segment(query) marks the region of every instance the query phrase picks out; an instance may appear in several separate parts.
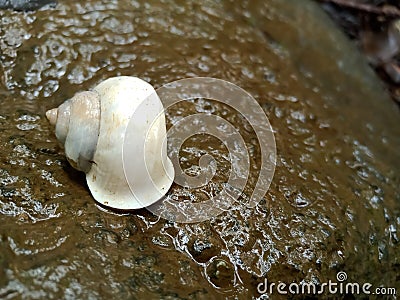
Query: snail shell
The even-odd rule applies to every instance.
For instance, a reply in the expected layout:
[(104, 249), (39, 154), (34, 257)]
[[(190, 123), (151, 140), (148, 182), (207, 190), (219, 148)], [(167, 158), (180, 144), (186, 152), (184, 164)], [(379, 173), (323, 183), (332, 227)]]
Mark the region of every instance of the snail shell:
[(47, 111), (46, 116), (55, 129), (57, 139), (64, 145), (66, 157), (73, 167), (86, 173), (86, 180), (93, 197), (103, 205), (119, 209), (136, 209), (149, 206), (164, 196), (172, 184), (174, 176), (174, 168), (166, 153), (166, 144), (164, 140), (166, 134), (165, 117), (161, 101), (150, 84), (136, 77), (122, 76), (110, 78), (102, 82), (91, 91), (77, 93), (74, 97), (66, 101), (57, 108)]

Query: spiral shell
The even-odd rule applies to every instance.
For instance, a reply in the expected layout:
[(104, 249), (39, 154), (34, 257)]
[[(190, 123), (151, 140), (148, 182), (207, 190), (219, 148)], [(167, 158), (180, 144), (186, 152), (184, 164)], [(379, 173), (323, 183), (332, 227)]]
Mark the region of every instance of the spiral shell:
[[(166, 143), (162, 142), (166, 134), (165, 119), (162, 103), (151, 85), (136, 77), (122, 76), (107, 79), (96, 86), (93, 90), (79, 93), (56, 108), (46, 112), (46, 116), (55, 129), (57, 139), (64, 145), (66, 157), (73, 167), (86, 173), (86, 180), (93, 197), (103, 205), (119, 209), (135, 209), (149, 206), (164, 196), (172, 184), (174, 173), (173, 165), (166, 154)], [(126, 182), (126, 173), (134, 175), (133, 187)], [(127, 151), (131, 159), (127, 163), (123, 158), (123, 151)], [(127, 135), (131, 142), (124, 145), (124, 140)], [(145, 147), (152, 150), (144, 156)], [(134, 132), (127, 132), (129, 123), (129, 129)], [(130, 168), (128, 173), (124, 168)]]

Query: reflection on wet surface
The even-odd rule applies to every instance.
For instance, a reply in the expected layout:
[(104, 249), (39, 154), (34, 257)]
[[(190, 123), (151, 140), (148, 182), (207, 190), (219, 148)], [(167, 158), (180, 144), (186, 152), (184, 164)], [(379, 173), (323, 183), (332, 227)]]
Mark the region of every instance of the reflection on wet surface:
[[(352, 281), (370, 282), (374, 285), (399, 287), (399, 250), (397, 229), (400, 225), (399, 161), (398, 152), (400, 141), (399, 113), (357, 53), (311, 2), (279, 0), (198, 4), (190, 1), (163, 2), (103, 1), (92, 0), (84, 3), (60, 2), (55, 8), (26, 13), (7, 11), (0, 11), (0, 154), (0, 298), (83, 298), (88, 299), (112, 297), (125, 298), (207, 299), (228, 297), (246, 299), (259, 296), (255, 287), (267, 277), (269, 282), (309, 282), (320, 283), (335, 280), (337, 271), (345, 271)], [(246, 209), (237, 202), (231, 210), (208, 222), (186, 225), (158, 219), (146, 210), (120, 214), (97, 207), (85, 183), (84, 175), (69, 166), (44, 115), (46, 109), (55, 107), (78, 91), (90, 89), (103, 79), (117, 75), (132, 75), (145, 79), (156, 87), (184, 77), (207, 76), (228, 80), (244, 88), (259, 101), (274, 128), (278, 155), (275, 176), (268, 193), (255, 209)], [(182, 165), (190, 175), (199, 152), (214, 154), (222, 168), (230, 169), (222, 146), (215, 140), (196, 137), (184, 144)], [(172, 123), (178, 111), (189, 113), (198, 110), (219, 111), (216, 103), (198, 101), (169, 112), (167, 121)], [(258, 152), (253, 133), (245, 128), (240, 132), (248, 144), (255, 144), (250, 160), (257, 166)], [(195, 199), (201, 195), (174, 185), (170, 192), (172, 196)], [(217, 188), (222, 173), (204, 189), (204, 197)], [(228, 112), (231, 122), (239, 127), (245, 126), (239, 117)], [(211, 151), (206, 145), (216, 146)]]

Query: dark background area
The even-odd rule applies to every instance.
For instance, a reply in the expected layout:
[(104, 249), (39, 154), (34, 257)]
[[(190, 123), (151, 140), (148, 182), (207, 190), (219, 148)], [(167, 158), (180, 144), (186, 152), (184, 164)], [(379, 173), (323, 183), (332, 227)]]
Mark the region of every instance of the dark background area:
[(318, 0), (322, 7), (343, 31), (353, 40), (357, 43), (360, 49), (367, 57), (371, 65), (383, 81), (391, 95), (394, 101), (400, 104), (400, 54), (400, 6), (399, 1), (381, 0)]

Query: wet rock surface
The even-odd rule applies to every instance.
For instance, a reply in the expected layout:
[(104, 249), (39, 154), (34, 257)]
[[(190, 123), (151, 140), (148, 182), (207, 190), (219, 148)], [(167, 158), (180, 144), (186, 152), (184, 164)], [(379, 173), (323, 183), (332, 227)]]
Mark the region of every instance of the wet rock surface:
[[(60, 1), (55, 8), (32, 12), (0, 11), (0, 222), (0, 297), (5, 299), (114, 298), (214, 299), (259, 297), (256, 286), (266, 278), (271, 282), (313, 282), (317, 284), (334, 280), (339, 271), (346, 272), (350, 282), (369, 282), (375, 286), (399, 287), (399, 243), (397, 230), (400, 225), (399, 159), (400, 133), (398, 109), (386, 94), (362, 57), (312, 2), (279, 0), (198, 4), (194, 1), (176, 2), (92, 1), (82, 3)], [(207, 222), (185, 225), (159, 219), (145, 209), (123, 214), (98, 207), (89, 193), (84, 176), (69, 166), (43, 113), (80, 91), (89, 89), (106, 78), (119, 75), (132, 75), (145, 79), (156, 87), (177, 79), (196, 76), (212, 76), (230, 81), (244, 88), (259, 101), (274, 128), (278, 154), (275, 177), (267, 194), (255, 209), (246, 209), (238, 202), (227, 212)], [(229, 168), (222, 146), (210, 139), (206, 144), (200, 135), (184, 145), (185, 168), (190, 171), (199, 153), (210, 151), (206, 145), (217, 146), (213, 153), (223, 167)], [(197, 199), (216, 189), (225, 174), (220, 174), (199, 193), (174, 185), (169, 194)], [(217, 103), (192, 102), (169, 113), (166, 118), (171, 122), (176, 113), (188, 114), (200, 109), (219, 110)], [(226, 117), (237, 127), (244, 126), (232, 111)], [(250, 144), (254, 137), (254, 132), (242, 130), (241, 134)], [(257, 166), (258, 154), (256, 145), (250, 161)]]
[(0, 9), (12, 9), (20, 11), (29, 11), (33, 10), (38, 9), (46, 5), (53, 6), (55, 6), (57, 2), (52, 0), (0, 0)]

